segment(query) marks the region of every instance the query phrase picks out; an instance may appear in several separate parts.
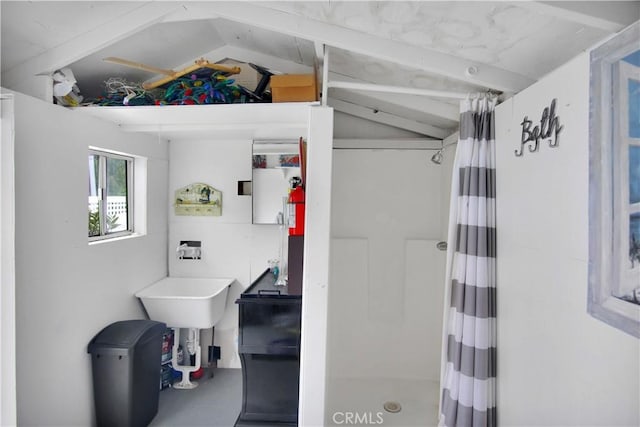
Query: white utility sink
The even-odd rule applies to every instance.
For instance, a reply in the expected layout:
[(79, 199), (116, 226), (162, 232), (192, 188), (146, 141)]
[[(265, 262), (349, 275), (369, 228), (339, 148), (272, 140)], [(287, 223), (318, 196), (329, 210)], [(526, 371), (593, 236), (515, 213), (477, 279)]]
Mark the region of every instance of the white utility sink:
[(165, 322), (169, 327), (178, 328), (193, 328), (204, 329), (213, 327), (222, 317), (225, 311), (228, 289), (235, 279), (231, 278), (193, 278), (167, 277), (135, 293), (136, 297), (140, 298), (151, 320)]

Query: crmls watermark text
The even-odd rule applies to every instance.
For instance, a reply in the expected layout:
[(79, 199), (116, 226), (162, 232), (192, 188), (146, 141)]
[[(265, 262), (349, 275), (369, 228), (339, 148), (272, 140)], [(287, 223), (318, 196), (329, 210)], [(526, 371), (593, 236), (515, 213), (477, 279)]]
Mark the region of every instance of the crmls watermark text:
[(378, 425), (384, 423), (383, 412), (372, 413), (374, 412), (353, 412), (347, 411), (345, 412), (335, 412), (332, 417), (334, 424), (341, 425)]

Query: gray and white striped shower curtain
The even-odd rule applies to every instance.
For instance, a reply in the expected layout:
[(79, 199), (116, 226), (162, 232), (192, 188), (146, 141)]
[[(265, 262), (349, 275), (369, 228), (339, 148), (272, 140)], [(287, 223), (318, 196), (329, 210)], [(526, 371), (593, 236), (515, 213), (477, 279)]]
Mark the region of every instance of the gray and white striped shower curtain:
[(495, 98), (480, 97), (461, 100), (460, 132), (453, 173), (447, 261), (446, 295), (443, 337), (443, 365), (441, 382), (440, 413), (439, 426), (496, 426), (496, 233), (495, 210), (495, 159), (494, 116)]

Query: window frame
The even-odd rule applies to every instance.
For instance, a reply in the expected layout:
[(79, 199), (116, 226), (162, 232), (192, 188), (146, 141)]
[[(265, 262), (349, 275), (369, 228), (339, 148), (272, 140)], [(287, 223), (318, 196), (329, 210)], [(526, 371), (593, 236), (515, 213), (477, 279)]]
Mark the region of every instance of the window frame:
[(640, 339), (640, 305), (622, 299), (614, 295), (620, 292), (620, 260), (616, 259), (628, 245), (621, 242), (623, 230), (627, 230), (626, 239), (628, 240), (628, 229), (623, 226), (625, 221), (629, 221), (629, 211), (625, 212), (622, 202), (626, 194), (620, 184), (623, 174), (628, 173), (628, 162), (624, 171), (621, 163), (627, 154), (620, 152), (622, 145), (619, 139), (621, 120), (626, 114), (620, 114), (620, 108), (618, 104), (625, 92), (619, 89), (619, 66), (622, 59), (639, 50), (637, 42), (640, 38), (640, 23), (635, 23), (627, 29), (591, 52), (590, 61), (589, 176), (589, 281), (587, 309), (592, 316), (610, 325)]
[[(134, 156), (94, 147), (89, 147), (88, 156), (98, 156), (99, 171), (98, 176), (98, 190), (100, 194), (98, 201), (98, 210), (100, 214), (100, 234), (95, 236), (88, 236), (88, 242), (90, 243), (123, 237), (135, 234), (134, 213), (134, 184), (135, 158)], [(107, 178), (107, 158), (122, 160), (126, 160), (127, 192), (127, 229), (110, 233), (106, 233), (107, 207), (105, 201), (108, 196), (106, 194), (107, 190), (106, 186)]]
[(639, 284), (633, 282), (637, 280), (640, 263), (633, 268), (628, 268), (629, 241), (630, 229), (630, 215), (640, 213), (640, 202), (630, 203), (629, 147), (640, 147), (640, 139), (632, 138), (629, 134), (629, 111), (628, 84), (629, 80), (640, 81), (639, 68), (621, 60), (616, 65), (617, 70), (614, 71), (614, 98), (619, 101), (613, 107), (614, 115), (618, 115), (619, 121), (614, 128), (614, 163), (620, 166), (613, 170), (613, 184), (614, 206), (620, 214), (614, 217), (613, 229), (614, 231), (613, 260), (619, 264), (613, 269), (614, 275), (612, 293), (619, 297), (628, 293), (630, 287), (637, 288)]

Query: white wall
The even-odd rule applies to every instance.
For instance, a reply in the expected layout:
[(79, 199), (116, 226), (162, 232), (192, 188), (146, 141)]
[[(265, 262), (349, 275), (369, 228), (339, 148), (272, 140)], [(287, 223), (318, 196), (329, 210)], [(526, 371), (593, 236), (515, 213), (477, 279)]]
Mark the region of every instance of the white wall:
[[(63, 425), (68, 426), (85, 426), (93, 424), (93, 399), (90, 356), (87, 352), (87, 344), (96, 333), (114, 321), (145, 317), (134, 292), (167, 275), (167, 212), (168, 144), (150, 136), (123, 133), (114, 125), (20, 94), (15, 94), (16, 266), (17, 384), (18, 408), (18, 424), (26, 426)], [(148, 157), (147, 235), (88, 246), (87, 237), (87, 150), (90, 145)]]
[(445, 252), (436, 250), (436, 242), (445, 239), (441, 222), (443, 178), (451, 172), (429, 161), (433, 152), (424, 150), (334, 150), (331, 225), (331, 278), (329, 298), (328, 376), (343, 378), (382, 378), (424, 380), (439, 380), (440, 348)]
[[(279, 239), (279, 227), (275, 225), (252, 225), (252, 207), (251, 196), (237, 196), (237, 181), (252, 180), (252, 140), (215, 141), (211, 140), (175, 140), (170, 142), (169, 215), (169, 271), (172, 276), (193, 277), (232, 277), (236, 279), (228, 294), (225, 316), (215, 327), (215, 345), (221, 346), (221, 359), (217, 366), (225, 368), (240, 368), (240, 360), (237, 352), (238, 308), (235, 302), (240, 295), (268, 266), (267, 261), (278, 257)], [(202, 182), (210, 185), (222, 192), (222, 216), (216, 217), (176, 216), (173, 209), (174, 191), (195, 182)], [(178, 260), (175, 252), (180, 240), (202, 240), (202, 260)], [(201, 343), (204, 353), (210, 341)]]
[[(443, 160), (441, 164), (442, 169), (443, 169), (441, 189), (441, 197), (440, 222), (442, 229), (442, 240), (446, 241), (448, 237), (449, 218), (452, 188), (451, 187), (453, 170), (459, 134), (456, 132), (443, 140), (444, 149), (443, 150)], [(454, 173), (458, 173), (457, 169)]]
[(2, 285), (0, 291), (0, 346), (1, 350), (0, 355), (0, 426), (11, 426), (16, 425), (16, 417), (15, 322), (15, 199), (14, 146), (14, 103), (12, 95), (1, 93), (0, 98), (0, 112), (1, 116), (0, 129), (1, 134), (0, 161), (0, 269), (0, 281)]
[(305, 201), (305, 237), (302, 310), (300, 367), (299, 425), (310, 427), (327, 425), (324, 421), (326, 379), (326, 368), (329, 266), (330, 227), (333, 124), (333, 111), (330, 107), (309, 108), (309, 118)]
[(390, 139), (394, 138), (398, 139), (407, 138), (419, 138), (425, 136), (413, 132), (379, 123), (364, 119), (344, 113), (334, 111), (334, 138), (338, 139), (342, 138), (347, 139), (364, 139), (368, 138), (379, 139)]
[[(584, 53), (531, 87), (496, 108), (498, 257), (497, 262), (498, 288), (498, 405), (501, 425), (607, 425), (640, 425), (640, 341), (592, 317), (587, 313), (588, 245), (589, 63), (588, 53)], [(551, 149), (544, 141), (537, 153), (525, 152), (524, 157), (515, 157), (514, 150), (520, 147), (521, 123), (524, 116), (539, 122), (542, 111), (557, 97), (557, 113), (564, 128), (560, 135), (560, 147)]]

